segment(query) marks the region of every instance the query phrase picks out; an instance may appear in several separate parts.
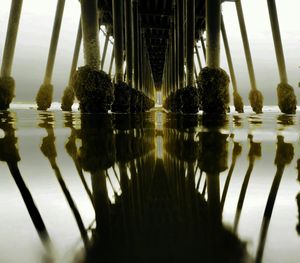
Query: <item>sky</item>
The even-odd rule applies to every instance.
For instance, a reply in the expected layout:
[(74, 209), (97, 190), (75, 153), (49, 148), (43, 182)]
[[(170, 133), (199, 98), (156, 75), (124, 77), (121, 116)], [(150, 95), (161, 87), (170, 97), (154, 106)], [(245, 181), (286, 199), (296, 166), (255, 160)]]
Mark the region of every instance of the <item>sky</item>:
[[(20, 23), (12, 74), (16, 81), (16, 96), (15, 101), (32, 102), (43, 80), (57, 1), (53, 0), (23, 0), (23, 8)], [(265, 104), (272, 105), (277, 104), (276, 89), (279, 78), (267, 7), (267, 0), (242, 0), (245, 18), (257, 81), (257, 85), (265, 97)], [(300, 6), (300, 0), (276, 0), (287, 67), (289, 82), (294, 87), (300, 104), (300, 90), (297, 85), (300, 80), (300, 18), (299, 14)], [(78, 0), (66, 0), (65, 9), (53, 75), (54, 95), (54, 101), (60, 101), (64, 89), (68, 82), (70, 68), (80, 13), (80, 8)], [(240, 32), (234, 3), (227, 2), (222, 5), (223, 13), (238, 83), (238, 88), (244, 99), (245, 104), (249, 104), (248, 97), (250, 86)], [(0, 0), (0, 61), (1, 63), (4, 45), (11, 0)], [(228, 71), (224, 49), (222, 44), (221, 55), (221, 67)], [(107, 72), (112, 47), (110, 46), (108, 51), (106, 63), (104, 68)], [(83, 54), (81, 49), (79, 65), (83, 65)], [(100, 42), (103, 49), (104, 36), (100, 34)], [(202, 54), (202, 63), (204, 59)]]

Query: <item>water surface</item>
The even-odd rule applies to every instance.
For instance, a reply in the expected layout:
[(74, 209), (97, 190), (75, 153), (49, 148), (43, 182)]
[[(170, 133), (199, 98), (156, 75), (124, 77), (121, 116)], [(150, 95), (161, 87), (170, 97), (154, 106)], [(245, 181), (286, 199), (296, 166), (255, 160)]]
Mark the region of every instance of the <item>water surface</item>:
[(0, 262), (189, 262), (193, 261), (206, 262), (299, 262), (300, 255), (299, 222), (300, 198), (296, 199), (300, 192), (299, 183), (300, 159), (299, 134), (299, 115), (282, 115), (274, 108), (265, 108), (265, 114), (257, 115), (249, 113), (227, 115), (224, 119), (212, 120), (201, 115), (176, 115), (157, 110), (145, 114), (125, 115), (82, 115), (78, 112), (64, 113), (53, 108), (50, 112), (38, 112), (29, 105), (14, 105), (12, 110), (0, 114)]

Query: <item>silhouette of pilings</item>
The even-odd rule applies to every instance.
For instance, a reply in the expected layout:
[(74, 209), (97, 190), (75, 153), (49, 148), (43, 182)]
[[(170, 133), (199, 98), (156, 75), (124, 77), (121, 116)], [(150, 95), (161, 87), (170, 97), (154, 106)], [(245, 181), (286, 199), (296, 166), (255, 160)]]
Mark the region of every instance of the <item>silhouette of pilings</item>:
[[(141, 131), (146, 126), (140, 126), (139, 116), (132, 115), (132, 118), (127, 115), (120, 115), (110, 116), (112, 115), (97, 116), (81, 115), (82, 125), (81, 131), (82, 147), (80, 148), (79, 155), (83, 168), (91, 173), (92, 179), (94, 200), (95, 200), (96, 219), (98, 223), (94, 239), (95, 243), (112, 238), (110, 225), (113, 214), (112, 207), (114, 207), (107, 195), (106, 183), (106, 170), (111, 167), (116, 161), (119, 165), (119, 169), (122, 174), (120, 178), (120, 182), (121, 192), (129, 192), (124, 188), (127, 185), (125, 177), (127, 173), (125, 167), (130, 163), (131, 177), (131, 181), (134, 182), (134, 174), (133, 170), (136, 170), (136, 164), (132, 161), (155, 147), (152, 142), (152, 146), (146, 141), (150, 139), (146, 134), (144, 137)], [(136, 129), (136, 136), (129, 132), (131, 129)], [(125, 194), (123, 199), (128, 201), (129, 195), (125, 198)], [(118, 203), (118, 196), (115, 196)], [(125, 230), (122, 222), (122, 229)], [(117, 204), (116, 209), (120, 206)]]
[(81, 22), (83, 38), (83, 45), (85, 65), (84, 67), (79, 67), (73, 76), (72, 83), (76, 96), (80, 103), (80, 110), (83, 112), (95, 113), (96, 112), (107, 113), (111, 107), (114, 97), (113, 85), (108, 74), (100, 69), (100, 58), (99, 35), (99, 17), (102, 13), (98, 11), (98, 0), (87, 1), (89, 0), (84, 0), (80, 2), (81, 8)]
[(221, 31), (224, 45), (225, 49), (228, 66), (229, 68), (231, 81), (233, 89), (233, 100), (235, 108), (235, 110), (239, 113), (243, 113), (244, 111), (244, 106), (242, 98), (239, 93), (238, 91), (235, 73), (232, 60), (229, 44), (228, 40), (225, 26), (223, 16), (221, 16)]
[[(220, 133), (217, 129), (213, 128), (208, 132), (203, 132), (199, 134), (200, 151), (199, 152), (199, 165), (200, 169), (206, 173), (207, 195), (208, 203), (208, 216), (209, 224), (208, 224), (210, 236), (209, 241), (211, 247), (220, 246), (220, 234), (222, 223), (222, 218), (220, 196), (220, 188), (219, 177), (220, 173), (227, 169), (228, 149), (227, 137), (228, 135)], [(216, 257), (214, 250), (210, 250), (209, 252), (212, 259)]]
[(13, 126), (14, 119), (9, 112), (2, 113), (0, 124), (0, 128), (4, 131), (5, 135), (4, 137), (0, 139), (0, 160), (7, 163), (8, 167), (13, 178), (19, 190), (30, 217), (39, 236), (46, 249), (50, 249), (51, 242), (49, 236), (49, 235), (42, 217), (35, 203), (32, 195), (24, 180), (18, 167), (18, 163), (21, 159), (18, 151), (17, 144), (18, 140), (15, 134), (15, 130)]
[[(195, 20), (195, 5), (194, 1), (186, 1), (184, 5), (173, 3), (172, 17), (170, 17), (170, 25), (168, 47), (167, 47), (163, 77), (165, 93), (164, 94), (165, 97), (164, 106), (167, 110), (174, 112), (197, 113), (199, 108), (199, 99), (198, 92), (194, 86), (195, 85), (189, 85), (187, 80), (187, 86), (184, 88), (180, 87), (180, 83), (184, 83), (184, 74), (183, 70), (184, 58), (182, 62), (180, 57), (186, 55), (187, 67), (186, 75), (188, 75), (191, 71), (192, 83), (194, 83), (194, 76), (195, 72), (194, 61)], [(176, 20), (182, 19), (180, 15), (186, 20), (185, 27), (182, 28), (185, 38), (178, 42), (177, 35), (178, 35), (177, 28), (177, 23), (181, 23)], [(192, 46), (188, 47), (186, 44), (191, 35), (193, 38)], [(191, 17), (184, 11), (187, 10), (189, 5), (189, 12), (193, 12)], [(178, 48), (183, 48), (183, 50), (178, 52)], [(183, 76), (179, 77), (182, 72)], [(191, 63), (193, 67), (189, 67)], [(187, 31), (189, 27), (190, 32)]]
[(55, 141), (55, 137), (53, 125), (53, 116), (50, 114), (39, 114), (42, 121), (39, 125), (41, 128), (45, 128), (46, 132), (47, 132), (47, 136), (43, 138), (40, 148), (41, 151), (48, 160), (54, 172), (60, 186), (73, 214), (84, 244), (86, 247), (88, 244), (88, 236), (85, 227), (78, 209), (64, 180), (56, 161), (57, 154), (56, 150)]
[(277, 61), (278, 68), (280, 79), (280, 83), (277, 87), (278, 104), (281, 111), (288, 114), (294, 114), (296, 110), (297, 102), (293, 87), (288, 84), (288, 79), (287, 75), (284, 55), (279, 25), (276, 4), (275, 0), (267, 0), (270, 20), (272, 31), (273, 39), (275, 50)]
[(51, 39), (48, 56), (45, 74), (43, 83), (40, 88), (36, 96), (36, 102), (39, 110), (47, 110), (51, 106), (53, 94), (53, 85), (51, 84), (54, 65), (55, 61), (57, 46), (59, 38), (61, 25), (64, 9), (65, 4), (65, 0), (58, 0), (57, 3), (56, 11)]
[(78, 28), (76, 40), (74, 49), (72, 62), (71, 67), (68, 84), (64, 91), (61, 104), (61, 109), (65, 111), (70, 111), (72, 110), (72, 106), (74, 102), (75, 96), (74, 91), (72, 85), (72, 78), (74, 73), (75, 73), (77, 66), (79, 55), (82, 39), (82, 37), (81, 18), (80, 17)]
[(124, 18), (123, 11), (124, 8), (123, 1), (119, 0), (113, 0), (112, 4), (113, 14), (113, 31), (114, 37), (115, 71), (115, 82), (114, 84), (115, 100), (112, 106), (112, 110), (116, 112), (130, 112), (130, 87), (124, 81), (124, 58), (123, 49), (124, 51), (123, 42), (124, 37), (123, 34), (123, 22)]
[[(139, 126), (139, 121), (133, 114), (132, 118), (127, 115), (116, 115), (112, 120), (110, 116), (95, 119), (91, 116), (81, 116), (83, 121), (81, 138), (82, 138), (82, 147), (80, 151), (82, 154), (82, 162), (86, 164), (85, 169), (91, 172), (92, 176), (93, 192), (95, 200), (96, 217), (97, 221), (97, 227), (93, 242), (96, 244), (105, 240), (109, 242), (113, 236), (111, 236), (114, 213), (119, 210), (120, 205), (122, 205), (122, 218), (120, 228), (121, 233), (130, 228), (130, 220), (132, 211), (140, 211), (140, 202), (136, 202), (132, 203), (132, 194), (138, 194), (135, 199), (141, 200), (141, 196), (140, 185), (135, 186), (140, 177), (137, 178), (137, 169), (136, 162), (132, 161), (136, 158), (139, 159), (145, 153), (154, 148), (154, 144), (149, 144), (149, 135), (141, 133), (143, 126)], [(116, 203), (112, 204), (107, 195), (105, 176), (105, 170), (113, 165), (114, 161), (118, 164), (120, 172), (120, 185), (122, 194), (120, 197), (116, 196)], [(101, 145), (102, 153), (107, 153), (94, 156), (93, 152), (99, 145)], [(130, 164), (131, 180), (129, 181), (126, 167)], [(103, 134), (102, 139), (98, 138), (98, 134)], [(135, 135), (130, 130), (137, 129)], [(131, 193), (132, 188), (136, 187), (138, 188)], [(133, 208), (128, 215), (129, 207)], [(115, 136), (113, 133), (113, 125), (115, 129)], [(153, 139), (154, 131), (149, 129), (152, 133)], [(141, 167), (142, 172), (146, 167)], [(93, 162), (89, 161), (93, 158)], [(131, 187), (129, 190), (129, 184)]]
[[(195, 71), (194, 60), (195, 33), (195, 0), (186, 0), (185, 10), (186, 18), (185, 42), (186, 68), (186, 85), (183, 89), (178, 91), (176, 96), (176, 103), (178, 104), (182, 104), (180, 111), (184, 113), (197, 113), (199, 110), (199, 96), (198, 91), (195, 86), (195, 80), (194, 75)], [(183, 10), (180, 12), (184, 12)]]
[(246, 28), (243, 11), (242, 7), (241, 0), (236, 0), (235, 2), (239, 23), (242, 38), (243, 44), (246, 60), (248, 71), (251, 87), (251, 89), (249, 95), (249, 100), (252, 108), (254, 112), (258, 113), (262, 113), (263, 103), (263, 96), (259, 90), (258, 90), (255, 76), (253, 63), (250, 48), (247, 31)]
[(206, 27), (206, 49), (205, 53), (206, 61), (206, 66), (200, 73), (197, 80), (201, 101), (201, 106), (204, 113), (211, 114), (224, 114), (228, 111), (229, 97), (228, 88), (229, 82), (229, 78), (224, 70), (220, 69), (220, 43), (221, 21), (221, 0), (207, 1), (206, 2), (206, 21), (205, 19)]
[(173, 72), (174, 78), (173, 76), (174, 86), (174, 90), (177, 91), (178, 89), (178, 71), (177, 50), (178, 46), (177, 48), (177, 5), (176, 0), (174, 0), (172, 4), (172, 28), (171, 26), (172, 34), (172, 58)]
[[(197, 220), (199, 216), (206, 214), (209, 223), (206, 227), (210, 238), (207, 240), (209, 249), (205, 253), (209, 252), (210, 262), (217, 260), (216, 249), (221, 246), (223, 236), (222, 232), (220, 194), (218, 174), (207, 174), (207, 195), (208, 201), (205, 212), (200, 207), (193, 208), (193, 204), (197, 204), (200, 197), (204, 201), (204, 195), (194, 196), (195, 189), (198, 190), (195, 184), (195, 175), (193, 163), (194, 158), (199, 158), (199, 166), (207, 170), (219, 173), (227, 168), (227, 144), (226, 139), (227, 135), (223, 135), (215, 131), (211, 136), (211, 132), (203, 133), (199, 133), (200, 141), (194, 141), (194, 132), (192, 128), (186, 129), (187, 126), (176, 125), (174, 121), (173, 126), (175, 130), (171, 129), (172, 126), (168, 126), (169, 129), (165, 130), (164, 136), (164, 140), (167, 140), (165, 147), (166, 151), (164, 159), (167, 174), (177, 176), (176, 173), (181, 174), (181, 176), (177, 177), (178, 181), (172, 190), (176, 189), (177, 194), (175, 198), (178, 210), (186, 212), (184, 218), (191, 216)], [(194, 228), (190, 221), (187, 229), (197, 232), (197, 228), (202, 228), (198, 225)], [(178, 165), (180, 162), (185, 164), (184, 172), (177, 172), (181, 170)], [(187, 144), (180, 145), (184, 140)], [(213, 143), (215, 147), (211, 147)], [(193, 148), (192, 144), (196, 145)], [(193, 177), (193, 180), (188, 179)], [(215, 153), (217, 149), (218, 154)]]
[[(154, 106), (154, 84), (152, 70), (150, 66), (148, 53), (145, 45), (144, 32), (141, 23), (141, 17), (139, 11), (139, 1), (129, 1), (124, 3), (125, 15), (125, 20), (123, 14), (123, 2), (113, 4), (113, 11), (114, 17), (113, 21), (114, 27), (114, 45), (115, 67), (116, 71), (114, 89), (115, 100), (112, 106), (112, 111), (117, 112), (143, 112), (148, 110)], [(123, 69), (124, 56), (123, 54), (125, 50), (127, 67), (125, 75)], [(123, 36), (123, 31), (125, 31), (125, 36)], [(123, 81), (125, 76), (126, 82)], [(125, 46), (123, 43), (125, 38)]]
[(0, 79), (0, 110), (7, 110), (15, 95), (15, 81), (11, 75), (14, 55), (19, 25), (20, 18), (22, 9), (23, 0), (12, 0), (6, 36), (5, 44), (3, 52), (3, 56), (2, 61)]
[[(105, 239), (109, 238), (110, 228), (110, 217), (111, 217), (109, 205), (110, 201), (108, 197), (106, 182), (106, 170), (114, 164), (116, 156), (115, 143), (115, 137), (113, 133), (112, 119), (112, 115), (81, 115), (81, 128), (80, 137), (82, 141), (82, 145), (79, 150), (79, 159), (83, 169), (91, 174), (94, 204), (95, 204), (96, 226), (96, 230), (93, 237), (94, 241), (91, 241), (97, 243), (101, 239)], [(102, 225), (100, 227), (100, 221)]]
[(127, 212), (132, 205), (130, 201), (131, 195), (129, 187), (130, 183), (128, 174), (127, 169), (129, 163), (134, 160), (132, 144), (134, 140), (134, 135), (130, 132), (131, 128), (131, 121), (129, 115), (116, 115), (114, 120), (116, 132), (115, 136), (116, 158), (116, 163), (119, 168), (120, 173), (119, 174), (120, 179), (119, 182), (122, 193), (120, 199), (121, 204), (125, 204), (122, 206), (123, 222), (122, 221), (124, 231), (128, 236), (127, 229), (130, 233), (131, 229), (130, 220), (130, 214)]
[(275, 164), (277, 168), (276, 172), (270, 191), (266, 205), (260, 232), (260, 236), (259, 241), (256, 257), (256, 263), (262, 262), (264, 249), (267, 237), (268, 230), (272, 215), (273, 210), (277, 195), (280, 184), (284, 171), (285, 167), (291, 163), (294, 157), (294, 146), (290, 143), (285, 143), (283, 136), (277, 136), (277, 147), (275, 160)]
[(254, 165), (256, 158), (260, 158), (261, 156), (261, 143), (257, 143), (253, 142), (253, 137), (252, 135), (248, 135), (248, 137), (250, 141), (250, 148), (248, 156), (249, 161), (249, 165), (246, 173), (244, 178), (240, 193), (236, 210), (236, 213), (234, 221), (234, 231), (236, 234), (238, 226), (240, 217), (242, 210), (246, 194), (249, 182), (254, 166)]
[[(116, 144), (116, 160), (119, 167), (120, 175), (121, 194), (115, 198), (114, 204), (109, 200), (105, 181), (102, 176), (94, 177), (93, 187), (97, 187), (94, 192), (96, 198), (100, 199), (96, 207), (97, 213), (103, 213), (97, 217), (97, 228), (94, 232), (92, 246), (87, 252), (86, 262), (96, 262), (100, 259), (104, 262), (116, 262), (120, 260), (126, 261), (131, 260), (135, 261), (141, 259), (145, 262), (152, 262), (158, 260), (177, 262), (184, 260), (195, 260), (201, 254), (202, 261), (208, 261), (210, 255), (208, 251), (215, 251), (215, 259), (224, 262), (239, 262), (245, 254), (245, 247), (238, 239), (223, 227), (220, 221), (210, 221), (207, 202), (195, 188), (195, 176), (193, 162), (198, 159), (186, 157), (186, 162), (176, 157), (185, 155), (178, 153), (165, 152), (162, 157), (156, 158), (153, 149), (144, 155), (140, 155), (148, 145), (144, 143), (139, 143), (136, 159), (130, 160), (131, 151), (130, 151), (132, 135), (144, 138), (145, 142), (154, 142), (155, 134), (153, 129), (147, 129), (148, 124), (143, 121), (136, 127), (127, 121), (125, 116), (116, 116), (114, 120)], [(163, 130), (163, 140), (170, 140), (167, 133), (186, 137), (187, 143), (185, 148), (188, 152), (188, 144), (194, 139), (195, 131), (191, 126), (188, 131), (182, 132), (187, 126), (183, 125), (180, 134), (174, 129)], [(211, 228), (218, 228), (215, 238), (218, 246), (214, 246), (210, 241), (212, 232), (209, 232), (209, 223)], [(217, 207), (212, 207), (217, 203), (210, 200), (211, 210), (217, 210)], [(213, 181), (210, 189), (214, 189), (218, 186)], [(217, 193), (213, 192), (209, 196), (215, 198)], [(130, 170), (130, 179), (127, 171), (128, 163)], [(135, 133), (131, 129), (136, 129)], [(180, 146), (176, 149), (180, 151)]]

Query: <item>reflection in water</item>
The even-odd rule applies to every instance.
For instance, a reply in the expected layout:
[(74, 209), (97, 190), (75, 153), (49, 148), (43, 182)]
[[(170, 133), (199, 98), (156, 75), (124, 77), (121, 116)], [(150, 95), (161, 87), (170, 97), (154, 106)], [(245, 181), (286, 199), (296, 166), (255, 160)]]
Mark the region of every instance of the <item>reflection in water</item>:
[(223, 194), (222, 192), (221, 205), (221, 211), (223, 211), (224, 206), (228, 190), (232, 175), (236, 164), (237, 158), (241, 154), (242, 148), (241, 144), (237, 142), (234, 142), (234, 144), (232, 152), (232, 161), (230, 167), (230, 168), (227, 175), (226, 180), (224, 187)]
[(55, 143), (55, 138), (53, 126), (54, 120), (53, 115), (50, 113), (43, 114), (41, 112), (40, 117), (41, 122), (38, 127), (44, 128), (47, 132), (47, 136), (43, 138), (42, 143), (40, 148), (45, 157), (48, 159), (63, 192), (68, 203), (73, 213), (80, 232), (85, 245), (87, 245), (88, 240), (87, 239), (87, 235), (81, 216), (73, 199), (66, 185), (62, 175), (56, 161), (57, 155)]
[(50, 239), (46, 227), (39, 211), (35, 203), (32, 195), (30, 191), (26, 185), (24, 181), (18, 166), (18, 162), (21, 160), (19, 154), (18, 150), (17, 145), (18, 140), (15, 134), (15, 130), (14, 125), (15, 120), (12, 114), (8, 112), (3, 112), (1, 115), (0, 129), (4, 130), (4, 137), (0, 139), (0, 160), (7, 163), (10, 172), (16, 184), (24, 202), (31, 219), (38, 234), (40, 238), (46, 249), (50, 253), (51, 248)]
[[(274, 144), (255, 140), (255, 131), (264, 129), (264, 121), (256, 116), (241, 117), (233, 116), (213, 121), (198, 115), (170, 115), (159, 112), (131, 115), (118, 114), (114, 115), (101, 114), (97, 115), (65, 113), (62, 126), (58, 129), (60, 118), (54, 112), (39, 113), (39, 128), (45, 131), (47, 135), (41, 139), (40, 150), (49, 162), (76, 223), (78, 233), (82, 241), (82, 248), (73, 248), (73, 255), (70, 260), (60, 260), (60, 262), (184, 262), (198, 261), (205, 262), (267, 262), (264, 256), (271, 219), (285, 168), (293, 161), (295, 148), (292, 143), (286, 142), (284, 136), (278, 133), (275, 161), (276, 173), (272, 183), (261, 188), (267, 197), (264, 213), (255, 213), (254, 217), (262, 221), (256, 251), (249, 249), (249, 239), (239, 235), (244, 227), (243, 214), (248, 212), (249, 200), (253, 199), (251, 182), (256, 183), (258, 173), (264, 178), (268, 170), (259, 170), (255, 160), (266, 158), (262, 150)], [(14, 126), (16, 122), (11, 113), (1, 113), (0, 127), (6, 135), (0, 139), (0, 160), (6, 162), (21, 194), (33, 223), (43, 243), (49, 248), (50, 239), (43, 220), (50, 220), (46, 217), (42, 218), (24, 181), (18, 168), (19, 156)], [(65, 164), (58, 166), (58, 161), (65, 153), (69, 158), (86, 197), (95, 213), (95, 223), (90, 228), (81, 209), (81, 197), (71, 191), (69, 176), (63, 173)], [(296, 122), (295, 117), (282, 115), (276, 120), (279, 132), (285, 132), (288, 126), (294, 127)], [(60, 128), (67, 131), (63, 154), (57, 140), (61, 138)], [(231, 214), (232, 223), (225, 222), (231, 206), (233, 208)], [(300, 193), (296, 198), (300, 215)], [(293, 251), (292, 261), (299, 256), (297, 251)], [(247, 136), (243, 140), (239, 140), (243, 134)], [(299, 221), (296, 228), (299, 234)], [(246, 162), (244, 154), (248, 153)]]
[(80, 161), (79, 160), (78, 152), (76, 144), (76, 138), (78, 137), (77, 133), (80, 132), (74, 128), (73, 123), (73, 118), (71, 114), (67, 114), (63, 117), (65, 117), (65, 127), (71, 128), (71, 134), (68, 139), (67, 143), (65, 144), (65, 148), (67, 152), (72, 159), (76, 168), (78, 174), (80, 178), (86, 192), (93, 206), (94, 206), (94, 203), (92, 194), (84, 177), (82, 166)]
[(235, 218), (234, 225), (234, 232), (237, 232), (237, 229), (245, 198), (246, 194), (246, 193), (253, 168), (254, 167), (255, 159), (260, 157), (261, 155), (261, 144), (259, 143), (254, 143), (253, 140), (253, 136), (248, 134), (248, 138), (250, 142), (250, 147), (248, 156), (249, 164), (248, 168), (245, 175), (243, 183), (241, 189), (238, 201)]
[(293, 145), (289, 143), (285, 143), (282, 136), (277, 136), (277, 147), (275, 160), (275, 164), (277, 169), (268, 198), (266, 206), (264, 213), (263, 221), (261, 229), (259, 246), (258, 249), (256, 262), (262, 262), (262, 257), (267, 235), (267, 233), (271, 218), (276, 198), (282, 177), (284, 170), (286, 165), (290, 164), (293, 159), (294, 155), (294, 150)]

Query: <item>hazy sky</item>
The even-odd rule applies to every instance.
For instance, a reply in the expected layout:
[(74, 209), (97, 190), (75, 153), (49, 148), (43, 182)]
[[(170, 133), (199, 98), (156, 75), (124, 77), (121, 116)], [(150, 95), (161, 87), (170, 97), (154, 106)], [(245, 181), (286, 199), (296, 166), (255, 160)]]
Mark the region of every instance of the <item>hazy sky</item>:
[[(43, 80), (57, 0), (23, 0), (23, 9), (20, 24), (13, 69), (13, 75), (16, 81), (16, 101), (34, 101), (35, 95)], [(257, 80), (257, 84), (265, 96), (265, 104), (277, 104), (276, 87), (279, 79), (267, 7), (267, 0), (242, 0), (247, 28)], [(277, 0), (278, 13), (290, 85), (294, 86), (300, 103), (300, 95), (298, 85), (300, 78), (300, 19), (299, 15), (300, 5), (300, 0)], [(77, 0), (67, 0), (65, 8), (53, 77), (53, 82), (55, 89), (54, 100), (59, 102), (64, 88), (67, 84), (76, 35), (80, 12), (80, 7)], [(235, 7), (234, 3), (223, 3), (223, 12), (238, 82), (238, 87), (247, 105), (249, 103), (247, 98), (250, 87)], [(11, 0), (0, 0), (0, 61), (2, 56)], [(223, 47), (222, 48), (222, 67), (228, 70)], [(81, 51), (79, 65), (83, 63), (83, 56)], [(107, 61), (110, 56), (111, 48), (108, 53)], [(106, 71), (108, 66), (107, 62)]]

